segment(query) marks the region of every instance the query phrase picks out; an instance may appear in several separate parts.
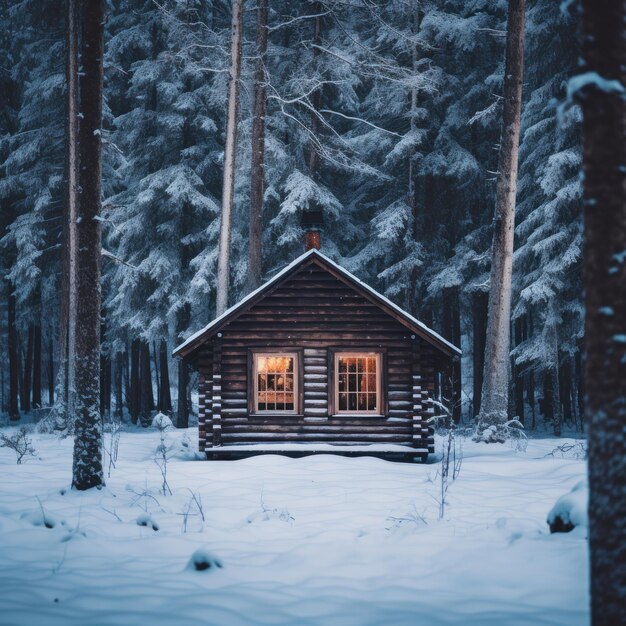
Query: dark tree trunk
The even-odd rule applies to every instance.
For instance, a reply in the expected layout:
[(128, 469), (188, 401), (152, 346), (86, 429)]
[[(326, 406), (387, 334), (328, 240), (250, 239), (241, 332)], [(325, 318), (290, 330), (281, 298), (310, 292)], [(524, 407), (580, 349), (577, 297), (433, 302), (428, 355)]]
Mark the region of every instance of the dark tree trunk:
[(489, 304), (483, 386), (478, 428), (482, 430), (492, 425), (500, 426), (508, 417), (511, 288), (512, 278), (513, 244), (518, 163), (523, 69), (524, 41), (525, 0), (509, 0), (506, 46), (506, 57), (504, 77), (503, 120), (499, 156), (490, 283)]
[(118, 351), (115, 356), (115, 377), (114, 381), (115, 391), (115, 409), (114, 414), (116, 418), (121, 420), (123, 416), (123, 378), (124, 356), (122, 352)]
[(585, 423), (584, 387), (585, 385), (582, 357), (582, 351), (577, 351), (575, 359), (575, 366), (577, 386), (577, 392), (576, 399), (580, 421), (580, 431), (584, 433)]
[(17, 332), (16, 323), (16, 301), (13, 292), (13, 286), (11, 282), (7, 280), (8, 308), (8, 339), (9, 373), (9, 404), (8, 409), (10, 421), (16, 421), (20, 419), (18, 403), (18, 383), (19, 373)]
[(262, 222), (264, 191), (264, 178), (265, 170), (264, 161), (265, 139), (266, 87), (265, 60), (267, 49), (268, 0), (258, 0), (257, 31), (256, 35), (257, 59), (255, 64), (254, 85), (254, 103), (251, 144), (252, 153), (251, 158), (251, 181), (250, 204), (249, 240), (247, 283), (247, 290), (252, 291), (260, 285), (262, 273)]
[(103, 417), (110, 412), (111, 384), (111, 360), (107, 353), (102, 353), (100, 363), (101, 371), (100, 394), (100, 412)]
[(156, 407), (157, 411), (162, 411), (161, 402), (161, 394), (160, 375), (159, 352), (156, 341), (153, 341), (153, 348), (152, 353), (154, 369), (156, 386)]
[(571, 380), (572, 376), (571, 361), (570, 357), (568, 356), (564, 358), (564, 359), (559, 370), (559, 387), (562, 410), (562, 421), (566, 423), (572, 423), (573, 419), (571, 398), (572, 396), (572, 387)]
[[(514, 372), (514, 380), (515, 416), (523, 424), (525, 420), (524, 409), (524, 377), (521, 366), (513, 363), (512, 371)], [(524, 338), (525, 319), (524, 317), (520, 317), (515, 320), (515, 345), (518, 346), (522, 343)]]
[(54, 404), (55, 397), (54, 396), (54, 349), (53, 340), (51, 336), (48, 343), (48, 355), (47, 376), (49, 405), (51, 408)]
[(154, 408), (154, 402), (153, 398), (150, 348), (148, 342), (141, 342), (140, 359), (140, 378), (139, 419), (142, 426), (147, 427), (151, 425), (151, 413)]
[(579, 92), (583, 110), (584, 223), (585, 227), (584, 288), (585, 298), (585, 370), (586, 418), (589, 424), (589, 532), (591, 563), (591, 614), (593, 626), (609, 626), (626, 623), (626, 457), (625, 450), (626, 402), (626, 167), (626, 2), (618, 0), (583, 0), (583, 52), (585, 77), (590, 80)]
[(553, 393), (552, 370), (545, 370), (543, 377), (543, 399), (542, 412), (544, 417), (544, 421), (554, 423), (554, 404)]
[(31, 408), (31, 384), (32, 378), (33, 356), (34, 328), (34, 324), (29, 324), (28, 329), (26, 355), (25, 353), (22, 392), (22, 410), (25, 412), (30, 412)]
[(488, 293), (484, 292), (473, 292), (472, 297), (473, 344), (473, 416), (479, 415), (480, 410), (483, 379), (483, 375), (485, 351), (488, 304)]
[(131, 344), (129, 392), (128, 399), (128, 404), (130, 419), (133, 424), (137, 423), (139, 414), (140, 382), (140, 353), (141, 343), (139, 339), (134, 339)]
[[(443, 336), (453, 344), (459, 346), (461, 338), (459, 295), (459, 291), (457, 287), (453, 287), (445, 290), (443, 297), (443, 313), (444, 323)], [(443, 393), (451, 402), (451, 408), (453, 421), (458, 424), (461, 418), (461, 395), (460, 391), (461, 387), (461, 368), (460, 359), (456, 359), (453, 364), (444, 375), (444, 388)]]
[(78, 244), (77, 307), (76, 376), (76, 412), (72, 486), (80, 491), (103, 485), (101, 420), (99, 411), (101, 290), (100, 286), (101, 228), (99, 217), (101, 198), (101, 147), (104, 33), (104, 0), (81, 0), (81, 55), (79, 152), (80, 166), (79, 222), (77, 226)]
[(166, 413), (170, 413), (172, 409), (171, 400), (170, 383), (169, 376), (168, 357), (167, 342), (163, 339), (160, 344), (159, 355), (159, 364), (161, 384), (160, 387), (159, 410)]
[(178, 359), (178, 402), (176, 420), (176, 428), (187, 428), (189, 424), (189, 408), (187, 392), (189, 381), (189, 367), (184, 359)]
[(42, 337), (40, 324), (36, 324), (34, 328), (33, 365), (32, 398), (32, 406), (36, 409), (41, 408), (42, 404), (41, 384), (42, 382)]

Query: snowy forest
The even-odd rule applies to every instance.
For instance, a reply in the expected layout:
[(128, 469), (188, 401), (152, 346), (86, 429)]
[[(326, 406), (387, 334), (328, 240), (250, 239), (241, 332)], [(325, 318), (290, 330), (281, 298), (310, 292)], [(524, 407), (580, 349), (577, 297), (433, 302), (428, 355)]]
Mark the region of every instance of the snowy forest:
[(528, 626), (619, 626), (626, 617), (626, 0), (0, 0), (0, 626), (145, 626)]
[[(464, 350), (454, 377), (462, 379), (462, 404), (455, 408), (455, 419), (470, 420), (479, 413), (485, 343), (490, 257), (500, 127), (507, 2), (503, 1), (401, 0), (387, 2), (326, 0), (318, 2), (271, 2), (260, 12), (252, 1), (244, 5), (233, 202), (230, 305), (302, 252), (301, 212), (315, 206), (324, 212), (323, 252)], [(102, 208), (102, 356), (101, 409), (148, 424), (155, 410), (176, 411), (180, 426), (186, 425), (191, 402), (189, 376), (170, 356), (172, 348), (215, 315), (216, 275), (226, 127), (231, 10), (229, 2), (109, 1), (105, 28)], [(581, 368), (583, 325), (581, 275), (581, 115), (578, 105), (565, 106), (567, 79), (575, 72), (580, 51), (577, 4), (565, 10), (553, 0), (528, 0), (527, 10), (511, 322), (511, 416), (518, 416), (529, 430), (583, 430)], [(65, 17), (57, 3), (2, 0), (0, 138), (0, 261), (3, 273), (0, 318), (1, 408), (13, 418), (56, 403), (62, 357), (59, 338), (63, 265), (63, 210), (67, 203)], [(261, 58), (256, 52), (259, 27), (268, 33)], [(259, 119), (263, 119), (264, 150), (259, 154)]]

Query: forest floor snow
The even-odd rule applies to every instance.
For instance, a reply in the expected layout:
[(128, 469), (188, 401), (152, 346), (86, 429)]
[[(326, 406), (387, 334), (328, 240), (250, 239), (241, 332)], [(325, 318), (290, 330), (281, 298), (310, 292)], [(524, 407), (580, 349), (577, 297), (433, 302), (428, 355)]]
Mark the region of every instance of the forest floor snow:
[[(567, 534), (550, 535), (545, 517), (555, 501), (585, 477), (585, 460), (548, 455), (563, 439), (535, 439), (523, 453), (507, 445), (463, 442), (464, 456), (459, 476), (449, 487), (443, 519), (439, 520), (440, 464), (398, 463), (367, 457), (312, 456), (296, 459), (271, 454), (237, 461), (199, 461), (194, 454), (195, 430), (166, 432), (167, 480), (173, 494), (162, 495), (162, 474), (154, 460), (161, 434), (152, 429), (122, 431), (118, 459), (105, 488), (82, 493), (71, 490), (72, 440), (37, 434), (32, 436), (38, 455), (17, 466), (12, 451), (0, 448), (0, 623), (4, 626), (140, 626), (244, 626), (249, 625), (322, 626), (430, 626), (461, 624), (465, 626), (576, 625), (588, 623), (588, 554), (584, 527)], [(194, 562), (209, 562), (205, 570), (197, 572)]]

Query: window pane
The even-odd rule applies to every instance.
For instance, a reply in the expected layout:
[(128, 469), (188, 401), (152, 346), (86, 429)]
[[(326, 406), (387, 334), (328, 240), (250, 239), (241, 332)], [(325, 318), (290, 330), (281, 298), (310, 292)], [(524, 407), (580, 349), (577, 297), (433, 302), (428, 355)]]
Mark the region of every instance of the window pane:
[(257, 355), (255, 359), (256, 370), (257, 398), (257, 411), (293, 411), (295, 407), (295, 360), (293, 356), (271, 355)]
[(348, 399), (348, 410), (352, 411), (357, 409), (356, 397), (356, 393), (350, 393)]
[(339, 394), (339, 410), (342, 411), (347, 410), (348, 406), (347, 405), (347, 393), (343, 392)]
[(336, 357), (337, 411), (356, 412), (375, 412), (380, 409), (377, 405), (379, 404), (378, 389), (378, 364), (377, 357), (367, 354), (355, 355), (343, 354)]

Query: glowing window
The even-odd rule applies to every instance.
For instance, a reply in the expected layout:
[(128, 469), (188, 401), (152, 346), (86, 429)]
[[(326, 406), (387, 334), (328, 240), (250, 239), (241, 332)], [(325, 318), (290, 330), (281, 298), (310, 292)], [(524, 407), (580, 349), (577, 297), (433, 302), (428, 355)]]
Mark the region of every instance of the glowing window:
[(335, 405), (337, 413), (364, 414), (381, 414), (381, 355), (377, 353), (335, 353)]
[(255, 353), (254, 358), (255, 404), (255, 411), (259, 413), (267, 412), (297, 413), (297, 354), (281, 353)]

